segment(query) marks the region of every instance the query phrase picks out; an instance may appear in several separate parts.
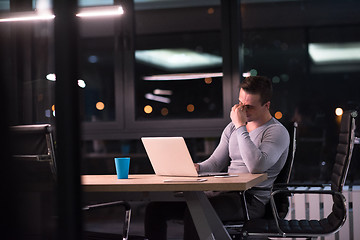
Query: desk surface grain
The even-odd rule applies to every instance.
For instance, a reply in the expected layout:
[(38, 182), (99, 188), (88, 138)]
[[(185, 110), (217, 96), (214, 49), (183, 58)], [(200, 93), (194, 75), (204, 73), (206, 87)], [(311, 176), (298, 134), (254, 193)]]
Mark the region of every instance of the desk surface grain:
[(129, 175), (129, 179), (117, 179), (116, 175), (83, 175), (81, 178), (83, 191), (88, 192), (133, 192), (172, 191), (205, 191), (209, 190), (218, 191), (242, 191), (250, 188), (261, 182), (265, 181), (267, 178), (267, 174), (254, 174), (242, 173), (235, 177), (224, 178), (208, 177), (201, 177), (201, 179), (208, 179), (203, 182), (190, 182), (186, 181), (168, 182), (164, 182), (165, 179), (188, 180), (197, 178), (191, 177), (179, 177), (159, 176), (152, 174), (137, 174)]

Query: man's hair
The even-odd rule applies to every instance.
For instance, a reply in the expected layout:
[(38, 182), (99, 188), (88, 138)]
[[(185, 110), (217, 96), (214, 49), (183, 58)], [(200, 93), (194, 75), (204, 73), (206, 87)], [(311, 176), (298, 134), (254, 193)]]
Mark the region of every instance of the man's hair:
[(259, 94), (260, 96), (261, 104), (263, 105), (272, 99), (272, 84), (270, 79), (264, 76), (249, 76), (251, 77), (246, 77), (240, 84), (240, 88), (241, 88), (246, 92), (250, 94)]

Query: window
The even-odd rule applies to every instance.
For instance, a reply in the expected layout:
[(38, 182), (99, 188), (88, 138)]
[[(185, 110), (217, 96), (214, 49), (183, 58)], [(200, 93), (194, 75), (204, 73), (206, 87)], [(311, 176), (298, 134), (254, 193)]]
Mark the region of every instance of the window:
[[(329, 174), (333, 166), (334, 152), (338, 139), (338, 128), (341, 117), (335, 114), (335, 108), (350, 109), (359, 109), (360, 101), (358, 76), (360, 72), (359, 66), (360, 56), (360, 26), (357, 21), (353, 22), (357, 15), (355, 8), (358, 8), (358, 3), (352, 6), (343, 3), (323, 1), (309, 1), (305, 4), (301, 1), (296, 2), (246, 3), (242, 5), (243, 13), (244, 71), (254, 75), (266, 75), (272, 79), (274, 90), (273, 100), (271, 106), (272, 113), (285, 125), (289, 126), (293, 120), (299, 123), (298, 131), (297, 150), (294, 163), (293, 180), (298, 181), (315, 181), (320, 179), (329, 180)], [(276, 13), (272, 10), (276, 9)]]

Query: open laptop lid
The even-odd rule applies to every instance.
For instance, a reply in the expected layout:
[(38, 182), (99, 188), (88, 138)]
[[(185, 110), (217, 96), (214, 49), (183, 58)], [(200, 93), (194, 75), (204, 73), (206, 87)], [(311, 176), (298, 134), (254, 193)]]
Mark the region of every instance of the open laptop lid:
[(191, 157), (183, 137), (142, 137), (141, 139), (154, 170), (156, 175), (171, 176), (192, 176), (197, 177), (198, 175)]

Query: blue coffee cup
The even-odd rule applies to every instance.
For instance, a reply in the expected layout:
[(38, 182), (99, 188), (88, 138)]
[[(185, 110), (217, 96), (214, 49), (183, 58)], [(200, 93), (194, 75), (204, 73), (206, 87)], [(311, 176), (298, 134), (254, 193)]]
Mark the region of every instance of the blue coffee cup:
[(119, 179), (128, 179), (129, 169), (130, 161), (130, 157), (123, 157), (119, 158), (114, 158), (115, 162), (115, 166), (118, 180)]

